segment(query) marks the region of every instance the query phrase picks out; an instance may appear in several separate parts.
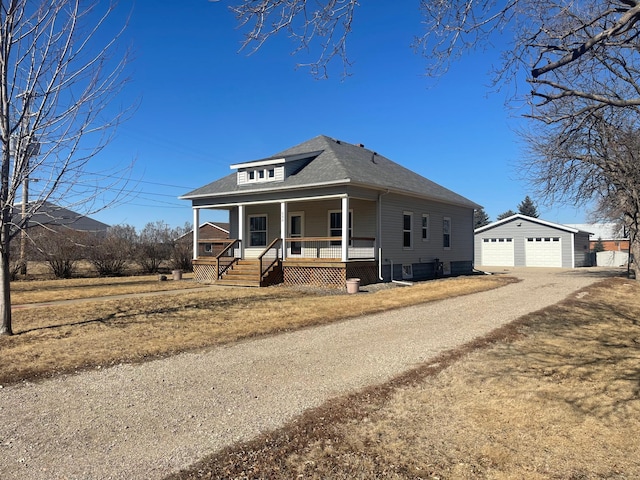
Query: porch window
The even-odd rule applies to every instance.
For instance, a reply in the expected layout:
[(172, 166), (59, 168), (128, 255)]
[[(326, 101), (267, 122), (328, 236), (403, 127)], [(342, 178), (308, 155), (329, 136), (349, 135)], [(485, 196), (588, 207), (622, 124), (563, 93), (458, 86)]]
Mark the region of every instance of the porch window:
[(424, 241), (428, 241), (429, 239), (429, 214), (423, 214), (422, 217), (422, 240)]
[(267, 246), (267, 215), (255, 215), (253, 216), (249, 216), (249, 234), (250, 246), (252, 247)]
[(412, 249), (413, 225), (413, 213), (409, 212), (404, 212), (403, 217), (403, 248), (408, 249)]
[(451, 219), (448, 217), (444, 217), (443, 220), (443, 246), (446, 250), (451, 248)]
[[(339, 209), (335, 211), (329, 211), (329, 237), (342, 237), (342, 213)], [(352, 232), (352, 210), (349, 211), (348, 226), (348, 232), (349, 244), (351, 244)], [(332, 241), (331, 246), (340, 245), (340, 242), (336, 242)]]
[(213, 249), (212, 247), (212, 243), (205, 243), (204, 246), (204, 252), (207, 253), (212, 253)]

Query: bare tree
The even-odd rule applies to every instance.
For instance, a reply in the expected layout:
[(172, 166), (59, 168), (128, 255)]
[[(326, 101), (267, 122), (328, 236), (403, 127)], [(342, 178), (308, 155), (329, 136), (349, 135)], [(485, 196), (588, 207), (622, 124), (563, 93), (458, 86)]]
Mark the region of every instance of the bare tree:
[[(637, 185), (640, 180), (630, 159), (637, 146), (634, 138), (626, 139), (611, 129), (610, 125), (620, 125), (620, 116), (625, 117), (623, 133), (635, 137), (640, 131), (640, 27), (640, 0), (587, 0), (576, 2), (564, 0), (438, 0), (421, 0), (417, 3), (425, 31), (416, 35), (413, 47), (428, 58), (427, 71), (428, 75), (439, 75), (447, 71), (451, 62), (470, 50), (490, 48), (498, 41), (503, 45), (503, 63), (493, 69), (495, 85), (514, 85), (516, 93), (512, 100), (529, 105), (527, 115), (534, 126), (524, 136), (530, 143), (531, 156), (524, 164), (529, 180), (539, 187), (538, 196), (547, 203), (563, 199), (569, 202), (585, 202), (598, 197), (601, 210), (623, 215), (634, 239), (638, 236)], [(324, 66), (337, 57), (348, 66), (345, 44), (357, 4), (349, 0), (308, 2), (304, 0), (243, 0), (234, 9), (242, 25), (251, 25), (244, 44), (259, 48), (267, 38), (284, 30), (297, 39), (301, 48), (307, 48), (319, 30), (326, 41), (333, 39), (335, 48), (321, 48), (322, 58), (315, 64)], [(346, 11), (348, 22), (340, 23)], [(522, 90), (522, 79), (530, 88)]]
[[(118, 94), (126, 80), (123, 76), (127, 54), (118, 50), (118, 42), (123, 26), (111, 32), (110, 18), (115, 6), (107, 2), (68, 0), (47, 1), (43, 0), (0, 0), (0, 143), (2, 150), (0, 173), (0, 314), (2, 324), (0, 334), (12, 334), (9, 270), (9, 241), (18, 235), (31, 217), (45, 201), (61, 201), (68, 206), (86, 205), (86, 211), (96, 206), (100, 193), (111, 186), (104, 183), (114, 172), (91, 178), (88, 169), (89, 161), (106, 145), (115, 126), (122, 120), (123, 109), (115, 113), (106, 110), (110, 101)], [(14, 210), (21, 188), (27, 188), (29, 179), (39, 180), (20, 216)]]
[(355, 9), (360, 3), (356, 0), (330, 0), (314, 2), (308, 2), (304, 0), (295, 0), (284, 2), (273, 0), (245, 0), (230, 7), (246, 33), (242, 48), (250, 49), (254, 53), (271, 37), (282, 32), (288, 34), (296, 44), (294, 52), (311, 52), (315, 59), (305, 62), (301, 62), (299, 66), (308, 67), (315, 77), (326, 77), (328, 66), (336, 56), (343, 60), (343, 74), (347, 76), (349, 64), (346, 45), (346, 41), (350, 32)]
[(91, 241), (88, 247), (88, 258), (100, 276), (115, 276), (122, 275), (133, 258), (137, 237), (135, 227), (126, 224), (109, 227), (106, 234), (96, 234), (90, 239)]
[(548, 126), (529, 136), (530, 156), (527, 162), (531, 178), (535, 179), (536, 186), (546, 197), (578, 205), (596, 200), (601, 218), (621, 219), (630, 233), (632, 254), (640, 259), (640, 123), (634, 109), (622, 109), (615, 107), (608, 107), (575, 119), (570, 123), (571, 129), (565, 124), (557, 124), (552, 129)]
[(142, 269), (144, 273), (157, 273), (164, 262), (170, 260), (173, 246), (173, 237), (172, 230), (166, 222), (162, 221), (148, 222), (138, 236), (138, 242), (136, 246), (135, 259)]

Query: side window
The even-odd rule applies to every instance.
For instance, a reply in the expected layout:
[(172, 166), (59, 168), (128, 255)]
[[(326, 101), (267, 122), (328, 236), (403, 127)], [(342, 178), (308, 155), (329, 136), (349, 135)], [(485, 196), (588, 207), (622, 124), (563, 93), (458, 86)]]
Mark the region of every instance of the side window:
[(429, 214), (423, 214), (422, 217), (422, 234), (421, 236), (423, 241), (428, 241), (429, 239)]
[(404, 212), (403, 217), (403, 248), (408, 249), (412, 248), (413, 228), (413, 214), (410, 212)]
[(443, 246), (446, 250), (447, 249), (451, 248), (451, 219), (448, 217), (444, 217), (443, 220)]

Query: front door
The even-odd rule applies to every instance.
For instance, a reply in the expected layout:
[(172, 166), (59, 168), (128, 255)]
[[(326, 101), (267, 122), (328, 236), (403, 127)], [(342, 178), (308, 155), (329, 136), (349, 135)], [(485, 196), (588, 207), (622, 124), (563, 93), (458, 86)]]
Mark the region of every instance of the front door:
[[(290, 213), (289, 218), (289, 238), (299, 238), (303, 237), (304, 224), (303, 219), (303, 213)], [(291, 242), (291, 246), (290, 255), (302, 255), (302, 242)]]

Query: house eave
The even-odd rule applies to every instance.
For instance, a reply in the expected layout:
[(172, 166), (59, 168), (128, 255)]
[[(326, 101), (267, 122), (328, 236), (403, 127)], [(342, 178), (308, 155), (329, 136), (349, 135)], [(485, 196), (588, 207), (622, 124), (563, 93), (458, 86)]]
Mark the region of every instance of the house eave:
[(249, 194), (261, 194), (275, 192), (282, 192), (327, 187), (351, 183), (349, 179), (344, 180), (328, 182), (322, 182), (310, 184), (291, 186), (247, 189), (215, 193), (195, 195), (187, 195), (178, 197), (178, 199), (185, 200), (196, 200), (206, 198), (215, 198), (246, 195)]
[(391, 193), (433, 201), (446, 204), (468, 208), (479, 208), (481, 206), (471, 201), (465, 202), (445, 199), (426, 194), (391, 187), (352, 182), (349, 178), (343, 180), (328, 182), (321, 182), (302, 185), (262, 188), (246, 189), (228, 192), (222, 192), (213, 194), (189, 195), (179, 197), (179, 199), (186, 200), (198, 200), (206, 198), (214, 199), (224, 197), (235, 197), (243, 195), (260, 194), (278, 192), (288, 192), (300, 190), (347, 185), (359, 187), (384, 193)]

